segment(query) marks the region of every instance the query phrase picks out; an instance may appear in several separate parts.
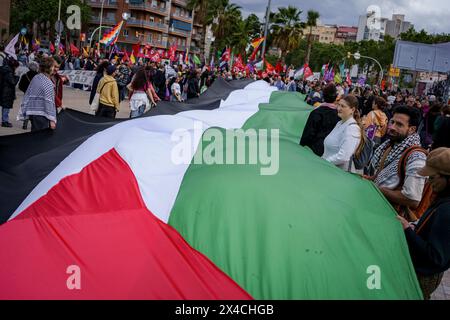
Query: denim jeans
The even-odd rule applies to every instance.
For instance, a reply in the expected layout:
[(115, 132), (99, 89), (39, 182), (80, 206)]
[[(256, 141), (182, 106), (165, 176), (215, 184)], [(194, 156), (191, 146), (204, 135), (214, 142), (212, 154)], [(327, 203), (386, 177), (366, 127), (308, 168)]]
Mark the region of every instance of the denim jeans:
[(2, 122), (9, 122), (9, 113), (11, 109), (7, 108), (2, 108)]

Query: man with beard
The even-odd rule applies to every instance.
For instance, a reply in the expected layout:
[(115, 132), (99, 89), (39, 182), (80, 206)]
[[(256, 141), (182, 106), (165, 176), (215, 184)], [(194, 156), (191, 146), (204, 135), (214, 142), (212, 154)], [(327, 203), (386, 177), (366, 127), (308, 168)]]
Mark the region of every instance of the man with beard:
[(421, 148), (420, 135), (416, 132), (420, 121), (420, 113), (417, 109), (404, 106), (400, 106), (394, 110), (392, 119), (390, 120), (388, 128), (388, 140), (384, 142), (381, 146), (377, 148), (370, 164), (370, 172), (375, 175), (368, 178), (374, 181), (377, 186), (387, 199), (397, 210), (401, 215), (412, 220), (414, 220), (406, 215), (418, 207), (422, 198), (423, 190), (426, 182), (426, 178), (417, 174), (418, 170), (425, 166), (427, 154), (425, 150)]

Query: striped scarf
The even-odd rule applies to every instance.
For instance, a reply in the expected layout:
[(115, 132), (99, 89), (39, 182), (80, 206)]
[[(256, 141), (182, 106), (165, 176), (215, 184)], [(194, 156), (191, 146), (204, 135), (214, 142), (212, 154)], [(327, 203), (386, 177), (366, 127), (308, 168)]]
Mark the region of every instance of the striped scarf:
[[(375, 182), (378, 186), (380, 184), (390, 177), (398, 172), (398, 168), (399, 162), (404, 151), (411, 147), (416, 145), (421, 146), (419, 134), (416, 133), (409, 136), (400, 143), (393, 146), (386, 159), (384, 163), (384, 168), (380, 171), (375, 180)], [(381, 145), (381, 146), (377, 148), (371, 162), (371, 166), (376, 170), (378, 170), (381, 163), (380, 163), (386, 150), (391, 146), (391, 142), (392, 141), (388, 140)]]
[(24, 96), (18, 117), (19, 120), (27, 120), (30, 115), (45, 116), (48, 120), (56, 122), (55, 90), (55, 85), (48, 77), (40, 73), (33, 78)]

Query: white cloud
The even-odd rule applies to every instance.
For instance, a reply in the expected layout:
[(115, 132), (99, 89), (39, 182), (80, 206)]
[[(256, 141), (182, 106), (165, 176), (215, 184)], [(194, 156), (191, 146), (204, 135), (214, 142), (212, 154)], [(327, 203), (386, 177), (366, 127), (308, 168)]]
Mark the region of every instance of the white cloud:
[[(406, 20), (412, 22), (417, 30), (424, 29), (428, 32), (433, 33), (450, 33), (450, 7), (447, 0), (380, 0), (324, 0), (302, 1), (272, 0), (272, 11), (275, 11), (277, 7), (283, 6), (294, 5), (300, 8), (303, 12), (303, 19), (306, 19), (306, 12), (311, 9), (318, 11), (321, 15), (321, 21), (325, 23), (344, 25), (357, 25), (359, 15), (363, 14), (369, 5), (375, 4), (381, 7), (383, 17), (390, 18), (393, 13), (406, 15)], [(241, 6), (245, 16), (251, 13), (255, 13), (263, 20), (267, 4), (267, 0), (230, 0)]]

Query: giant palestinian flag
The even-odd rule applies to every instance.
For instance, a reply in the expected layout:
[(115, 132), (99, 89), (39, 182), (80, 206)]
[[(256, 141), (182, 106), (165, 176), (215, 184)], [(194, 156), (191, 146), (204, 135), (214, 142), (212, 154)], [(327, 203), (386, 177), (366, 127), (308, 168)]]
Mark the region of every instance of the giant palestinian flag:
[[(297, 93), (277, 92), (265, 82), (243, 83), (218, 81), (204, 96), (187, 104), (162, 103), (146, 117), (119, 122), (98, 122), (89, 116), (70, 112), (61, 115), (61, 125), (52, 137), (43, 134), (39, 142), (25, 135), (1, 138), (0, 143), (1, 175), (0, 187), (2, 216), (7, 222), (0, 226), (0, 299), (374, 299), (422, 299), (401, 227), (392, 208), (372, 184), (329, 164), (298, 144), (311, 109)], [(373, 286), (371, 271), (379, 270), (378, 285)], [(179, 148), (182, 138), (190, 148)], [(174, 162), (174, 156), (188, 161)], [(29, 150), (17, 143), (30, 144)]]

